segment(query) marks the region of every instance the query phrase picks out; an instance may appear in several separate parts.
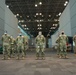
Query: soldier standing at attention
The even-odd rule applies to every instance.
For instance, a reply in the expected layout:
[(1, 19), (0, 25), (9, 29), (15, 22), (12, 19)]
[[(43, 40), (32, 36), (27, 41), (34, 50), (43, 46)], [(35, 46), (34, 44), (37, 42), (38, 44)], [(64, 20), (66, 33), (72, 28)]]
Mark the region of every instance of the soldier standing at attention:
[(11, 38), (10, 37), (7, 33), (6, 31), (2, 36), (2, 39), (1, 39), (3, 43), (3, 57), (4, 55), (3, 59), (7, 59), (5, 58), (10, 59), (10, 53), (9, 46), (10, 44), (9, 43)]
[(38, 60), (40, 56), (40, 53), (42, 58), (43, 60), (44, 58), (44, 54), (45, 56), (44, 52), (45, 46), (45, 38), (42, 34), (42, 32), (39, 32), (39, 33), (35, 40), (36, 42), (36, 56)]

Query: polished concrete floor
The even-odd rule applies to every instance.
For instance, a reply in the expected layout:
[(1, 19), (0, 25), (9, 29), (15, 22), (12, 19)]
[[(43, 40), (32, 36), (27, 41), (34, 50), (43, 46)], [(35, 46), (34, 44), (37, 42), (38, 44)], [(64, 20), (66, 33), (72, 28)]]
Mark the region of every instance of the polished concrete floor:
[(47, 59), (43, 60), (35, 60), (36, 56), (35, 58), (35, 53), (31, 51), (32, 52), (28, 52), (27, 55), (26, 59), (24, 60), (17, 60), (14, 58), (13, 58), (9, 60), (2, 60), (1, 57), (2, 59), (2, 55), (0, 55), (0, 71), (0, 75), (76, 75), (76, 55), (75, 57), (73, 53), (68, 53), (68, 55), (69, 59), (60, 59), (56, 56), (56, 52), (49, 52), (51, 51), (46, 52), (46, 57), (45, 58)]

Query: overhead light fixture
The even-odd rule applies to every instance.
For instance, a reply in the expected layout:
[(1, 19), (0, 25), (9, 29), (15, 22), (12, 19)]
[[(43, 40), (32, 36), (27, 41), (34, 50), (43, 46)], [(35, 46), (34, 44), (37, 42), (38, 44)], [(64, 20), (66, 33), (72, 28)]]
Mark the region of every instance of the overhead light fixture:
[(42, 26), (41, 23), (40, 26)]
[(39, 20), (37, 20), (35, 21), (39, 22)]
[(41, 16), (44, 17), (44, 15)]
[(42, 13), (41, 13), (38, 15), (42, 15)]
[(24, 20), (23, 20), (20, 22), (24, 22)]
[(60, 17), (61, 13), (61, 11), (59, 14)]
[(19, 24), (21, 22), (19, 19)]
[(42, 27), (38, 28), (40, 30), (43, 28), (40, 28)]
[(35, 4), (35, 8), (36, 7), (39, 5)]
[(39, 2), (40, 5), (42, 5), (42, 2)]
[(38, 13), (35, 14), (38, 15)]
[(40, 24), (36, 25), (39, 26), (39, 25)]
[(24, 25), (25, 27), (27, 26), (25, 25)]
[(29, 28), (26, 29), (29, 30)]
[(36, 16), (37, 15), (33, 16), (36, 17)]
[(68, 4), (68, 1), (64, 2), (67, 4)]
[(19, 16), (19, 14), (16, 15)]
[(67, 4), (64, 4), (65, 7)]
[(29, 17), (28, 15), (27, 17)]
[(65, 1), (64, 6), (67, 6), (68, 2), (69, 1)]
[(7, 5), (7, 8), (9, 8), (9, 5)]
[(19, 17), (22, 18), (22, 16)]
[(51, 17), (51, 15), (48, 16)]
[(59, 21), (56, 19), (54, 19), (54, 21)]

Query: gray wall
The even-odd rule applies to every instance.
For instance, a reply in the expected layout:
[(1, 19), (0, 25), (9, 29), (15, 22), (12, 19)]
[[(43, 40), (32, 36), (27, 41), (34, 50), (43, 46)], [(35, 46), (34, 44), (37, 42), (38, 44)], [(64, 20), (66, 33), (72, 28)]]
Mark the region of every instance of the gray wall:
[[(3, 33), (4, 33), (4, 29), (5, 19), (5, 0), (0, 0), (0, 39)], [(0, 42), (1, 44), (1, 40)]]
[(9, 10), (10, 9), (6, 7), (6, 4), (5, 6), (5, 29), (8, 33), (8, 34), (13, 36), (15, 39), (18, 35), (18, 21), (15, 17), (13, 13)]
[(76, 35), (76, 0), (69, 0), (70, 7), (70, 11), (71, 21), (71, 27), (72, 35), (73, 37), (75, 33)]

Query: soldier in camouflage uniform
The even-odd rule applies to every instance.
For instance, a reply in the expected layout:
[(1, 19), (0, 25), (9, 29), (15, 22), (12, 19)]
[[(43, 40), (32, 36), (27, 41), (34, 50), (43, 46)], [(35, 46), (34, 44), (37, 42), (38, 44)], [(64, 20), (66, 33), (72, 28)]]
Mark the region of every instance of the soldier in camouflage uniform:
[(24, 50), (24, 43), (25, 39), (24, 41), (24, 35), (23, 37), (21, 33), (20, 33), (16, 40), (17, 48), (17, 59), (21, 58), (20, 57), (20, 55), (22, 55), (23, 60), (25, 55)]
[(74, 35), (73, 40), (75, 44), (74, 52), (76, 56), (76, 35)]
[(12, 54), (14, 57), (15, 53), (15, 47), (16, 43), (15, 45), (15, 40), (11, 35), (10, 44), (10, 58)]
[(28, 48), (28, 37), (26, 36), (24, 36), (24, 53), (26, 57), (26, 51)]
[(60, 48), (60, 58), (65, 57), (63, 58), (67, 58), (67, 48), (66, 43), (68, 42), (68, 38), (64, 33), (64, 31), (62, 31), (61, 35), (58, 37), (57, 42), (59, 42)]
[(42, 32), (39, 32), (39, 34), (36, 38), (35, 41), (36, 39), (36, 55), (38, 60), (40, 56), (40, 53), (43, 60), (43, 58), (45, 54), (44, 54), (45, 42), (45, 38), (42, 34)]
[(9, 47), (10, 37), (5, 31), (4, 35), (2, 35), (3, 48), (3, 54), (4, 58), (2, 59), (7, 59), (5, 58), (10, 59), (10, 52)]

